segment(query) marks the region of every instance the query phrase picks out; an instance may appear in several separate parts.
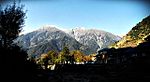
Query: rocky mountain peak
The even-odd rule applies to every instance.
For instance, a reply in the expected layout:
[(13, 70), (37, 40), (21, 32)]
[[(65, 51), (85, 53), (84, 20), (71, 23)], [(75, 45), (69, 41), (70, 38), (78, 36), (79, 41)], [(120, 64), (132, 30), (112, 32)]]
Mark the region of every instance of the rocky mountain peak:
[(38, 31), (49, 31), (56, 32), (54, 31), (59, 31), (61, 30), (57, 29), (57, 27), (53, 25), (46, 25), (37, 30)]

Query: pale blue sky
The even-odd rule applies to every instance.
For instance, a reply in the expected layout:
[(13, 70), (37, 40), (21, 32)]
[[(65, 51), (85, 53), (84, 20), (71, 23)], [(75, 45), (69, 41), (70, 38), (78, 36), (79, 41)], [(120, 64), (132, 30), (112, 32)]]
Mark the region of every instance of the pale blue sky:
[(76, 27), (95, 28), (107, 31), (117, 35), (121, 35), (125, 34), (134, 26), (139, 22), (145, 17), (149, 15), (150, 15), (150, 8), (148, 8), (148, 6), (141, 1), (137, 1), (133, 0), (134, 1), (125, 0), (121, 1), (117, 0), (114, 1), (110, 0), (66, 0), (29, 0), (25, 0), (20, 3), (23, 4), (24, 4), (27, 11), (27, 18), (25, 22), (24, 33), (32, 31), (41, 27), (44, 25), (55, 25), (61, 28), (68, 29), (74, 28)]

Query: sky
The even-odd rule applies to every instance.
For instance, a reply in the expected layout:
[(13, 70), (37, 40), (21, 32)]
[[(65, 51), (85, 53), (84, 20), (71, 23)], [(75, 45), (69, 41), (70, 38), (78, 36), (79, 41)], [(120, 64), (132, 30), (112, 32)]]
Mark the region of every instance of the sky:
[(102, 30), (113, 33), (113, 34), (122, 36), (123, 35), (124, 35), (134, 26), (144, 18), (149, 15), (150, 15), (150, 8), (148, 5), (150, 4), (147, 4), (141, 0), (115, 0), (22, 0), (20, 3), (24, 5), (25, 5), (24, 10), (27, 10), (25, 22), (25, 27), (24, 25), (22, 33), (27, 33), (40, 28), (41, 27), (45, 25), (52, 25), (62, 29), (70, 29), (78, 27), (81, 27), (91, 29), (91, 28), (96, 29)]

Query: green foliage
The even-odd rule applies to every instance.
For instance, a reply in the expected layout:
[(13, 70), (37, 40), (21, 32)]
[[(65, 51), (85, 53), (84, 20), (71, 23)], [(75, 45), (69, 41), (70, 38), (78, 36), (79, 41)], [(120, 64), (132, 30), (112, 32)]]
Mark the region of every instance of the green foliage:
[(60, 61), (60, 63), (64, 63), (66, 59), (63, 52), (60, 52), (58, 58)]
[(68, 47), (64, 47), (62, 51), (64, 55), (69, 55), (70, 53), (70, 52)]
[[(58, 55), (54, 50), (50, 50), (47, 54), (49, 59), (49, 63), (53, 63), (51, 64), (56, 63), (56, 60)], [(57, 61), (58, 63), (58, 60)]]
[(67, 48), (69, 47), (65, 47), (61, 50), (63, 51), (57, 52), (53, 50), (49, 50), (51, 51), (47, 52), (47, 54), (42, 54), (39, 59), (39, 61), (37, 61), (39, 65), (40, 64), (43, 68), (44, 66), (44, 70), (48, 65), (57, 64), (75, 64), (76, 62), (80, 63), (78, 62), (88, 62), (92, 61), (92, 59), (95, 55), (96, 54), (92, 54), (87, 56), (83, 54), (80, 50), (75, 50), (71, 51)]
[(65, 60), (68, 64), (70, 53), (69, 48), (68, 47), (64, 47), (62, 51), (60, 52), (61, 58), (64, 63)]

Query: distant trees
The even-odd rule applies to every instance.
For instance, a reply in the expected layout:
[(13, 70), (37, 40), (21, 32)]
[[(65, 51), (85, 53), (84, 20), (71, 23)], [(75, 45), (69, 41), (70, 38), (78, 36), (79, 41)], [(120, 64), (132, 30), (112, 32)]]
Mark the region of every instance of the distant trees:
[(15, 2), (13, 5), (10, 5), (8, 6), (4, 9), (0, 9), (0, 37), (1, 41), (0, 43), (1, 45), (6, 47), (7, 46), (8, 46), (12, 43), (15, 38), (17, 38), (17, 37), (21, 31), (23, 26), (24, 26), (24, 24), (25, 14), (26, 14), (23, 10), (23, 6), (16, 6)]
[(60, 62), (60, 59), (58, 62), (58, 53), (53, 50), (49, 50), (51, 51), (47, 51), (49, 52), (45, 54), (41, 54), (40, 59), (39, 57), (37, 63), (41, 65), (42, 66), (44, 66), (44, 69), (47, 69), (49, 64), (50, 65), (56, 64)]
[(94, 62), (96, 57), (96, 54), (92, 54), (88, 55), (83, 54), (80, 50), (74, 50), (70, 51), (67, 47), (64, 47), (64, 49), (62, 51), (58, 52), (51, 50), (47, 52), (49, 53), (43, 54), (38, 58), (37, 64), (42, 65), (40, 66), (44, 69), (53, 69), (52, 67), (56, 65), (57, 66), (63, 64), (90, 64)]
[(94, 55), (96, 54), (87, 55), (83, 54), (80, 50), (76, 50), (70, 51), (68, 47), (65, 47), (61, 50), (63, 51), (57, 52), (53, 50), (48, 51), (46, 54), (42, 54), (39, 58), (38, 60), (38, 64), (39, 64), (46, 69), (47, 69), (48, 64), (49, 65), (58, 64), (74, 64), (78, 62), (78, 63), (85, 62), (86, 63), (94, 61), (91, 59), (96, 56)]

